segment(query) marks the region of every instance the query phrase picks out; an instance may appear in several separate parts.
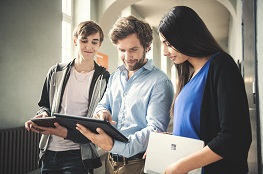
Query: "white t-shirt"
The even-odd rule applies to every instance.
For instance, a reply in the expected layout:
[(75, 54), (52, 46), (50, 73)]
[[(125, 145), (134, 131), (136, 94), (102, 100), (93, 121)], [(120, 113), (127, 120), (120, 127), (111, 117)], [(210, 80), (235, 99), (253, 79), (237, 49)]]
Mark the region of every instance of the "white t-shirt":
[[(75, 115), (82, 116), (86, 116), (88, 110), (88, 106), (89, 92), (90, 86), (94, 72), (94, 70), (91, 71), (85, 74), (82, 74), (76, 71), (77, 70), (73, 67), (71, 70), (69, 79), (65, 88), (64, 94), (62, 98), (61, 109), (60, 113), (63, 114)], [(73, 150), (80, 149), (80, 148), (79, 144), (54, 135), (51, 135), (49, 145), (47, 149), (49, 150), (56, 151), (60, 151)]]

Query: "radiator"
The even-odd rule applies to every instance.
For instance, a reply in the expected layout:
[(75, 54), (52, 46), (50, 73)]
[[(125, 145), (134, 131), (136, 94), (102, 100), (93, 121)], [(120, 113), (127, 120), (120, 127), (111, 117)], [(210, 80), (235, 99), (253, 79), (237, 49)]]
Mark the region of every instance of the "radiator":
[(24, 127), (17, 127), (19, 128), (1, 129), (0, 132), (0, 174), (24, 174), (32, 171), (37, 169), (38, 167), (38, 156), (39, 150), (38, 145), (40, 138), (40, 134), (35, 133), (30, 131), (29, 133)]

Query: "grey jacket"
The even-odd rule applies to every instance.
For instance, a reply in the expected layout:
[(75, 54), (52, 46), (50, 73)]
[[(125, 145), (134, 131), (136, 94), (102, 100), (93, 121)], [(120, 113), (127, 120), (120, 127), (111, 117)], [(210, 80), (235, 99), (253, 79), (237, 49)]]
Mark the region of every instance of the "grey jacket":
[[(60, 63), (55, 65), (50, 68), (44, 83), (40, 100), (38, 104), (40, 108), (37, 113), (37, 115), (45, 111), (49, 115), (53, 115), (53, 113), (57, 113), (60, 111), (61, 103), (66, 84), (69, 78), (71, 69), (74, 64), (75, 59), (69, 63), (65, 64)], [(95, 70), (91, 84), (89, 94), (89, 101), (87, 117), (92, 117), (95, 108), (105, 92), (108, 81), (110, 75), (108, 71), (104, 67), (100, 66), (94, 62), (95, 66)], [(67, 139), (80, 144), (82, 160), (84, 165), (88, 169), (98, 168), (102, 165), (95, 145), (78, 131), (76, 130), (68, 129)], [(47, 148), (49, 141), (50, 135), (42, 135), (39, 145), (40, 150), (39, 159), (41, 160)]]

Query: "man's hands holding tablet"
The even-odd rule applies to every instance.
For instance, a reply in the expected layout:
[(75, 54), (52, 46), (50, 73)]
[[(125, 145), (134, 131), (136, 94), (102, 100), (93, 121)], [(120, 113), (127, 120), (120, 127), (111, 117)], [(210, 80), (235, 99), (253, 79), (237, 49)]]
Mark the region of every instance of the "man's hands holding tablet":
[[(88, 129), (82, 125), (80, 124), (75, 125), (78, 126), (75, 128), (81, 132), (81, 133), (95, 144), (101, 148), (106, 151), (110, 151), (112, 148), (114, 144), (114, 139), (107, 134), (100, 128), (98, 128), (96, 129), (97, 133), (95, 133)], [(93, 116), (93, 118), (102, 120), (106, 120), (112, 124), (116, 124), (116, 122), (112, 120), (112, 117), (109, 111), (107, 110), (101, 110), (101, 111)]]

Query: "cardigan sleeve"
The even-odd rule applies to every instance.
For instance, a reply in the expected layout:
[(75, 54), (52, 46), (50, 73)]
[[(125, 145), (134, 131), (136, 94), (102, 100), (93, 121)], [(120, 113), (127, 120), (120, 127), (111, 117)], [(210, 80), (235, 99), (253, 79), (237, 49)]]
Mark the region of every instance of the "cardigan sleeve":
[(53, 65), (55, 66), (52, 66), (49, 70), (45, 79), (41, 94), (41, 96), (39, 102), (38, 101), (39, 108), (36, 114), (37, 114), (37, 115), (42, 113), (43, 112), (47, 112), (48, 115), (51, 115), (51, 109), (49, 95), (50, 85), (50, 81), (52, 76), (56, 71), (57, 65)]

